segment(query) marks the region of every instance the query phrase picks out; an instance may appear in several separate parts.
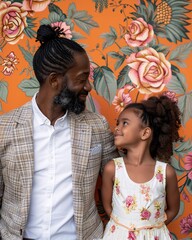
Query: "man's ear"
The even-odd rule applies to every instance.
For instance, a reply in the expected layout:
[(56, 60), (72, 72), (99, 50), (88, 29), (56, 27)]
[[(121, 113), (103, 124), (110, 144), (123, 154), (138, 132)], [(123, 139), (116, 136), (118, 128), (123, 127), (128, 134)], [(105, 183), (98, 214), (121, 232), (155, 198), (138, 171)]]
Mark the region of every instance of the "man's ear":
[(144, 140), (148, 140), (146, 139), (150, 138), (152, 131), (150, 127), (145, 127), (142, 131), (141, 139)]
[(56, 73), (52, 72), (48, 77), (48, 80), (47, 78), (49, 85), (53, 88), (57, 88), (58, 86), (58, 77)]

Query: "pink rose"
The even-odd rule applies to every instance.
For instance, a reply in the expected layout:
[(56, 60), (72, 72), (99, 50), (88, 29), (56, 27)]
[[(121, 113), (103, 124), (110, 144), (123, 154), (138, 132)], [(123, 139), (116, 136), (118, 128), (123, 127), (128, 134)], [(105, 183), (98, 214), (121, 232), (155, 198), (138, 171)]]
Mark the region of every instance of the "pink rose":
[(120, 187), (118, 185), (114, 188), (116, 188), (116, 194), (119, 195), (120, 193)]
[(157, 212), (155, 214), (155, 218), (158, 219), (160, 215), (160, 211), (158, 209)]
[(138, 18), (137, 20), (132, 21), (128, 29), (128, 33), (126, 34), (125, 35), (125, 39), (128, 45), (132, 47), (146, 46), (153, 38), (154, 34), (153, 27), (149, 24), (146, 23), (142, 18)]
[(183, 191), (182, 194), (183, 199), (187, 201), (188, 202), (190, 202), (190, 198), (189, 197), (186, 193), (187, 192)]
[(135, 231), (129, 231), (128, 234), (128, 240), (136, 240), (136, 236), (134, 232)]
[(132, 196), (128, 196), (125, 201), (126, 205), (127, 209), (128, 208), (132, 205), (134, 204), (134, 200)]
[(90, 64), (90, 71), (89, 78), (90, 80), (94, 80), (94, 68), (93, 64)]
[(16, 43), (21, 39), (22, 39), (24, 35), (23, 31), (25, 27), (27, 27), (26, 17), (28, 13), (28, 12), (24, 10), (21, 3), (17, 2), (11, 3), (10, 1), (4, 2), (6, 1), (1, 1), (0, 4), (0, 39), (11, 44), (15, 44)]
[(69, 39), (73, 38), (72, 37), (72, 33), (70, 29), (70, 25), (69, 27), (65, 22), (55, 22), (50, 24), (52, 25), (50, 26), (55, 27), (60, 27), (58, 28), (62, 29), (63, 37)]
[(192, 214), (190, 214), (185, 218), (184, 218), (180, 221), (181, 233), (184, 234), (188, 234), (192, 232)]
[(115, 225), (112, 225), (111, 227), (111, 231), (113, 234), (116, 228)]
[(149, 219), (151, 215), (151, 214), (147, 209), (143, 209), (141, 212), (141, 219), (144, 220), (149, 220)]
[(132, 101), (132, 100), (129, 93), (134, 89), (132, 86), (127, 85), (125, 86), (119, 90), (117, 96), (116, 95), (112, 103), (114, 106), (115, 104), (115, 108), (116, 112), (120, 112), (124, 109), (126, 105), (130, 104)]
[(159, 172), (159, 173), (156, 174), (156, 178), (159, 182), (163, 182), (163, 174)]
[(157, 52), (155, 49), (151, 48), (147, 48), (147, 49), (141, 51), (137, 53), (132, 53), (126, 60), (129, 67), (131, 68), (129, 72), (129, 76), (134, 85), (136, 86), (141, 93), (146, 94), (150, 94), (154, 92), (161, 92), (163, 89), (166, 83), (168, 83), (172, 76), (171, 68), (171, 64), (165, 58), (164, 54), (162, 53)]
[(18, 64), (18, 60), (15, 55), (14, 52), (10, 52), (9, 55), (6, 56), (6, 59), (3, 59), (3, 64), (1, 65), (5, 67), (4, 68), (2, 71), (4, 75), (9, 76), (11, 75), (16, 68), (16, 66), (14, 65)]
[(169, 233), (170, 239), (173, 240), (171, 233)]
[(189, 179), (191, 179), (192, 181), (192, 152), (189, 152), (186, 156), (184, 160), (184, 168), (189, 171), (188, 175)]
[(25, 10), (29, 11), (40, 12), (44, 10), (48, 6), (51, 1), (52, 0), (34, 0), (36, 1), (30, 0), (24, 0), (23, 2), (23, 6), (25, 9)]
[(176, 93), (170, 91), (167, 91), (163, 92), (163, 94), (164, 95), (171, 99), (172, 101), (177, 103), (178, 101), (177, 96), (176, 98)]

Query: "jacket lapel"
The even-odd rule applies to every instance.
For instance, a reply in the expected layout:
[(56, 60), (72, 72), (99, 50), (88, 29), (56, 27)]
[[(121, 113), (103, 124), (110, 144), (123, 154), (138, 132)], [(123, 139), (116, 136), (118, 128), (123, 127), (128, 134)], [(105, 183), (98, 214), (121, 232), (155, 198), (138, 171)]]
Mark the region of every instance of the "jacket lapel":
[(23, 189), (23, 210), (22, 208), (23, 214), (22, 212), (23, 218), (23, 224), (26, 221), (29, 207), (30, 203), (30, 197), (32, 186), (32, 180), (34, 168), (34, 158), (33, 141), (32, 120), (32, 109), (30, 101), (29, 103), (18, 109), (15, 119), (14, 138), (14, 143), (16, 151), (17, 163), (17, 167), (21, 178), (21, 182)]
[(87, 167), (91, 142), (92, 129), (91, 128), (84, 120), (83, 122), (84, 116), (84, 114), (77, 115), (73, 113), (69, 113), (69, 120), (71, 133), (72, 149), (72, 171), (73, 193), (73, 202), (75, 218), (76, 226), (79, 236), (81, 236), (82, 232), (83, 208), (82, 189), (82, 183)]
[(72, 150), (72, 161), (73, 179), (78, 182), (78, 185), (82, 180), (87, 166), (89, 153), (91, 142), (91, 132), (92, 130), (90, 126), (83, 121), (84, 115), (81, 116), (70, 113), (70, 128), (71, 132)]

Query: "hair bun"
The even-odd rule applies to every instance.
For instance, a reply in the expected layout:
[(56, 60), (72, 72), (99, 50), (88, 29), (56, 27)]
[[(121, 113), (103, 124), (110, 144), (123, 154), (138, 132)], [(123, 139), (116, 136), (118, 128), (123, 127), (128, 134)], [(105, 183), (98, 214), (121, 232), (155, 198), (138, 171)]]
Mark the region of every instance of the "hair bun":
[(53, 27), (49, 26), (51, 25), (41, 25), (38, 30), (37, 33), (36, 41), (38, 41), (42, 44), (48, 42), (53, 39), (57, 38), (59, 36), (60, 32), (60, 28), (56, 27), (57, 28)]

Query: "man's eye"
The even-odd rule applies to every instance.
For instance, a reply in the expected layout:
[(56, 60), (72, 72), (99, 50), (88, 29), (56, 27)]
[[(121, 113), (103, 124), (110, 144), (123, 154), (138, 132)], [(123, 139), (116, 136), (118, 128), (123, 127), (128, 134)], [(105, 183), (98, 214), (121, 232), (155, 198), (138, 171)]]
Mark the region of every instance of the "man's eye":
[(84, 83), (86, 82), (86, 79), (80, 79), (79, 82), (83, 84)]
[(124, 127), (125, 126), (128, 125), (128, 122), (124, 121), (126, 122), (123, 122)]

